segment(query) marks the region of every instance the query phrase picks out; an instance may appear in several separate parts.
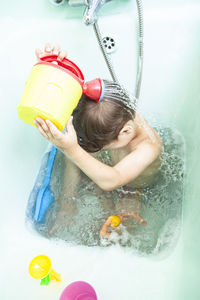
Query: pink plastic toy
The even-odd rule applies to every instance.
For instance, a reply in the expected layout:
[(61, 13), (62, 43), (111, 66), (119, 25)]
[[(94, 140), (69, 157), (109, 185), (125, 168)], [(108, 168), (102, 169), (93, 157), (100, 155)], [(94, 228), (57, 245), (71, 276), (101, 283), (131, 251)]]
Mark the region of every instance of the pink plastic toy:
[(94, 289), (91, 285), (86, 282), (82, 281), (76, 281), (67, 286), (62, 293), (60, 297), (60, 300), (97, 300), (97, 296), (96, 293)]

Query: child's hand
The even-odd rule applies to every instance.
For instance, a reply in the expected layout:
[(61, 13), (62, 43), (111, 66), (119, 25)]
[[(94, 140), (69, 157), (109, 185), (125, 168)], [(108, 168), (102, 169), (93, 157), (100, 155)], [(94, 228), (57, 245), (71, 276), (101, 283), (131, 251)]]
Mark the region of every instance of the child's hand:
[(66, 131), (67, 132), (63, 133), (59, 130), (57, 128), (51, 121), (47, 120), (45, 121), (41, 118), (37, 117), (34, 121), (35, 124), (40, 133), (48, 140), (58, 148), (59, 148), (64, 151), (64, 150), (69, 151), (73, 151), (74, 148), (78, 145), (76, 132), (72, 123), (73, 116), (72, 118), (71, 116), (66, 125)]
[(63, 60), (67, 55), (66, 51), (65, 50), (61, 50), (59, 45), (57, 45), (53, 46), (53, 49), (49, 43), (46, 43), (45, 47), (44, 48), (44, 52), (41, 51), (41, 49), (37, 48), (35, 51), (36, 56), (39, 61), (41, 59), (39, 58), (49, 55), (58, 55), (58, 59)]

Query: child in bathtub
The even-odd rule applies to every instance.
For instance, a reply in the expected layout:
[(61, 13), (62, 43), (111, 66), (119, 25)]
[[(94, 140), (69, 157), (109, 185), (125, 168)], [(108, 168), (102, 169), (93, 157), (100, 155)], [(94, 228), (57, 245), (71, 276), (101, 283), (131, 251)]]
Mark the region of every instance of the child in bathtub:
[[(78, 106), (74, 111), (66, 126), (66, 133), (60, 132), (52, 122), (38, 118), (35, 119), (35, 124), (40, 133), (48, 140), (57, 147), (62, 150), (68, 160), (66, 174), (66, 180), (71, 181), (65, 184), (76, 187), (79, 170), (81, 170), (101, 189), (107, 191), (111, 191), (123, 186), (128, 190), (146, 187), (154, 183), (161, 161), (160, 156), (162, 149), (162, 141), (158, 134), (143, 117), (124, 103), (125, 99), (118, 101), (105, 97), (100, 103), (90, 100), (87, 96), (83, 95)], [(130, 211), (139, 212), (140, 202), (125, 194), (121, 196), (121, 200), (115, 211), (119, 213), (130, 213)], [(61, 61), (66, 55), (65, 51), (61, 51), (58, 45), (52, 48), (47, 43), (44, 53), (39, 49), (35, 49), (38, 59), (43, 56), (51, 54), (57, 54)], [(96, 152), (102, 149), (108, 149), (112, 162), (112, 166), (104, 164), (96, 157)]]

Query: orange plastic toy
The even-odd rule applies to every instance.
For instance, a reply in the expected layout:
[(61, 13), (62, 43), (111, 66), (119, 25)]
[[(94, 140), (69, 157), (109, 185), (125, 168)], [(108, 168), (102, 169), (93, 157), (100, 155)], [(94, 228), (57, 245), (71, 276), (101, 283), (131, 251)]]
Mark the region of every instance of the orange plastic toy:
[[(122, 223), (124, 218), (128, 217), (132, 217), (136, 219), (141, 225), (145, 226), (148, 223), (142, 219), (138, 214), (132, 213), (128, 213), (126, 214), (121, 214), (114, 216), (110, 216), (106, 221), (101, 229), (100, 233), (100, 237), (107, 237), (111, 234), (112, 230), (108, 230), (108, 227), (116, 228), (117, 227)], [(115, 229), (115, 230), (113, 231), (118, 232), (120, 231)]]

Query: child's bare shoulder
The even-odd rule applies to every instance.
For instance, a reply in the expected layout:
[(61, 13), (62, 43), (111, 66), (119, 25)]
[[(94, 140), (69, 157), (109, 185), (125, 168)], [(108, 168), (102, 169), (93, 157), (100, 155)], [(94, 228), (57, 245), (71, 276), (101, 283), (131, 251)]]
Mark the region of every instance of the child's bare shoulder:
[(151, 136), (148, 136), (144, 138), (141, 142), (141, 143), (138, 144), (138, 148), (145, 148), (147, 150), (155, 152), (158, 155), (162, 152), (163, 146), (162, 140), (158, 133), (153, 129), (152, 128)]
[(153, 128), (152, 127), (141, 115), (137, 114), (136, 115), (136, 125), (138, 128), (138, 135), (135, 140), (134, 138), (132, 145), (131, 146), (132, 150), (134, 150), (134, 148), (141, 148), (145, 147), (147, 149), (154, 151), (159, 154), (161, 153), (163, 146), (162, 140), (160, 136), (157, 131)]

